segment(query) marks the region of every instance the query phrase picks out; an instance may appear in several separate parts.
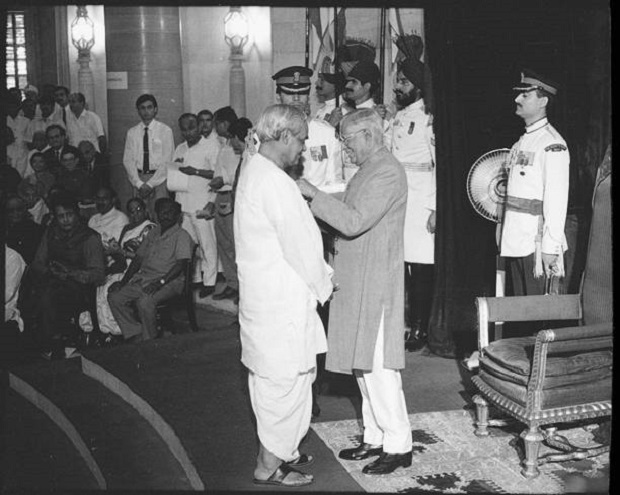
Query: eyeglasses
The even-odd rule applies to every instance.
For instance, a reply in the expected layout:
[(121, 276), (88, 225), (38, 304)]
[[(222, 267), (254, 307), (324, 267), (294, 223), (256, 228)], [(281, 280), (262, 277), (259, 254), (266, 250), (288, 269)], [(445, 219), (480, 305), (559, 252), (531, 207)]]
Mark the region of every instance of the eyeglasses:
[(348, 141), (361, 132), (365, 132), (367, 130), (365, 129), (359, 129), (359, 130), (354, 132), (354, 133), (347, 136), (345, 136), (341, 134), (339, 134), (338, 139), (346, 146), (348, 145)]

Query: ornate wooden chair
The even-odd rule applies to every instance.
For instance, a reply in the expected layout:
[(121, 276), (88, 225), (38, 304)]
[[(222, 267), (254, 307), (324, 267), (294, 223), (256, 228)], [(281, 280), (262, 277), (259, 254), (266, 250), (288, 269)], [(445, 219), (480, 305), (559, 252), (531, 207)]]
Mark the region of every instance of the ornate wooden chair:
[[(482, 437), (489, 434), (488, 427), (505, 425), (505, 421), (489, 419), (489, 404), (527, 426), (520, 436), (524, 440), (525, 454), (521, 472), (527, 478), (538, 476), (538, 463), (587, 458), (608, 451), (609, 445), (589, 449), (576, 447), (556, 432), (559, 425), (611, 415), (613, 331), (613, 309), (612, 274), (611, 173), (602, 178), (600, 172), (593, 198), (593, 208), (587, 256), (580, 294), (493, 298), (478, 298), (480, 368), (478, 374), (471, 378), (480, 393), (474, 397), (477, 413), (476, 434)], [(549, 320), (577, 321), (580, 325), (539, 331), (535, 336), (502, 339), (489, 343), (488, 332), (490, 322), (533, 321), (544, 321)], [(551, 454), (538, 458), (542, 441), (551, 447), (565, 452), (561, 454)], [(605, 159), (612, 160), (609, 149)]]

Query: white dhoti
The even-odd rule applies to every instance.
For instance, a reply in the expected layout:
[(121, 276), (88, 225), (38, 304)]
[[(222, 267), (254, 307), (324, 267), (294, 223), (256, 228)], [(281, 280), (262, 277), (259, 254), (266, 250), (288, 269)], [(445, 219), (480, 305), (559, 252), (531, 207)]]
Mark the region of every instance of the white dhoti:
[(362, 415), (364, 430), (363, 442), (375, 446), (382, 445), (384, 452), (392, 454), (400, 454), (410, 452), (412, 448), (411, 428), (408, 416), (400, 371), (383, 368), (384, 344), (384, 317), (382, 313), (374, 354), (372, 371), (368, 372), (356, 371), (355, 375), (362, 395)]
[(195, 213), (184, 212), (182, 226), (190, 235), (195, 243), (199, 244), (199, 255), (201, 262), (195, 264), (195, 269), (192, 282), (198, 282), (202, 281), (205, 286), (215, 285), (219, 264), (217, 252), (217, 243), (214, 219), (208, 220), (197, 218)]
[(308, 372), (289, 377), (268, 378), (260, 376), (250, 371), (248, 379), (250, 400), (256, 417), (258, 437), (263, 447), (280, 459), (286, 462), (294, 460), (299, 457), (299, 444), (308, 431), (311, 419), (312, 401), (312, 393), (311, 388), (316, 376), (316, 367)]

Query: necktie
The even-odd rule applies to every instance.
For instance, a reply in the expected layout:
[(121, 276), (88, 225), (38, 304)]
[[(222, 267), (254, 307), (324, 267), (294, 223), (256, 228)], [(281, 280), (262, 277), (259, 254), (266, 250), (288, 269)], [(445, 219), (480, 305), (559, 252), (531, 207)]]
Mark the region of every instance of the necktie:
[(66, 108), (64, 107), (62, 107), (62, 118), (65, 125), (66, 125)]
[(149, 150), (148, 127), (144, 127), (143, 146), (143, 173), (147, 173), (150, 172), (150, 165)]

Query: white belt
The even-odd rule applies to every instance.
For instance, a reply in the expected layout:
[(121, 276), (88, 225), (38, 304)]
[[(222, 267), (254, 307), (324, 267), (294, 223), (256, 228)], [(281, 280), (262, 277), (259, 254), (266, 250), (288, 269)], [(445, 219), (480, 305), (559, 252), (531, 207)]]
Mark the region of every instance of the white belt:
[(401, 162), (406, 172), (431, 172), (433, 168), (433, 162), (420, 163), (406, 162)]

